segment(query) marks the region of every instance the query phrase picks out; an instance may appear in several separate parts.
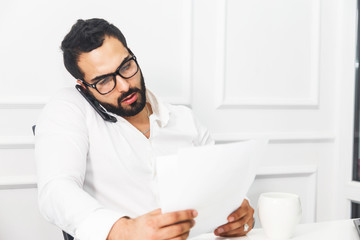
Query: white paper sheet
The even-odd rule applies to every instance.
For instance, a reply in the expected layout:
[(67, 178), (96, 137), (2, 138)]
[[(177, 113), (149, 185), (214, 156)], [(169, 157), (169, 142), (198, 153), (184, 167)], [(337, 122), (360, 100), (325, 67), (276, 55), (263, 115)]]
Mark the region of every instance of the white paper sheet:
[(163, 212), (169, 212), (188, 209), (196, 209), (199, 213), (195, 224), (190, 233), (190, 238), (203, 233), (212, 232), (219, 226), (227, 223), (227, 217), (236, 209), (240, 206), (254, 179), (256, 174), (256, 169), (260, 160), (263, 156), (267, 141), (263, 140), (248, 140), (248, 141), (210, 146), (206, 146), (180, 149), (177, 155), (159, 157), (156, 163), (158, 187), (160, 204)]

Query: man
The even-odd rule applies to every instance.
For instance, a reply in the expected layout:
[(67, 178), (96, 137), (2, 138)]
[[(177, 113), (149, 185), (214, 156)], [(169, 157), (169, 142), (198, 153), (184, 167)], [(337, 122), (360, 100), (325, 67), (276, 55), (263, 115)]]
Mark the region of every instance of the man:
[[(78, 20), (63, 40), (62, 47), (65, 67), (77, 80), (81, 94), (74, 89), (66, 89), (57, 94), (45, 107), (37, 124), (36, 135), (36, 156), (38, 176), (39, 204), (41, 212), (47, 219), (80, 240), (161, 239), (186, 239), (198, 213), (192, 209), (169, 213), (162, 213), (158, 203), (155, 178), (154, 161), (157, 156), (175, 153), (181, 147), (196, 146), (214, 143), (205, 127), (200, 125), (188, 108), (164, 103), (145, 87), (144, 79), (136, 57), (128, 47), (125, 38), (119, 29), (102, 19)], [(228, 217), (228, 223), (218, 227), (214, 233), (220, 236), (242, 236), (252, 229), (254, 211), (245, 199), (241, 206)]]

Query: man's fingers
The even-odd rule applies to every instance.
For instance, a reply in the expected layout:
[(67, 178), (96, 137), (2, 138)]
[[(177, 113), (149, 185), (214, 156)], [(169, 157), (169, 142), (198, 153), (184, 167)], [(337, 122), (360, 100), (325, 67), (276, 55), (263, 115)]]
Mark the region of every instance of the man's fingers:
[(215, 234), (218, 235), (225, 233), (226, 233), (235, 229), (237, 229), (241, 227), (243, 225), (239, 222), (241, 221), (237, 221), (223, 225), (219, 227), (215, 230)]
[[(241, 227), (224, 232), (220, 233), (219, 232), (215, 232), (216, 235), (223, 237), (233, 237), (246, 235), (248, 232), (252, 230), (253, 222), (254, 224), (254, 220), (252, 217), (250, 220), (241, 225)], [(245, 232), (244, 226), (246, 223), (248, 226), (247, 232), (246, 230)]]
[(248, 214), (252, 215), (254, 214), (254, 210), (249, 204), (247, 200), (245, 199), (242, 204), (241, 206), (228, 216), (227, 220), (230, 222), (236, 221), (242, 218)]
[[(229, 237), (240, 236), (244, 235), (252, 229), (252, 226), (254, 221), (253, 217), (254, 213), (254, 209), (250, 206), (248, 200), (244, 199), (243, 204), (242, 202), (241, 206), (228, 216), (228, 223), (223, 225), (219, 227), (214, 231), (215, 235), (226, 237)], [(246, 230), (245, 232), (244, 225), (247, 224)]]
[(173, 240), (184, 240), (188, 238), (189, 234), (189, 232), (185, 233), (172, 239)]
[(237, 221), (225, 224), (219, 227), (215, 230), (215, 234), (217, 234), (226, 233), (236, 229), (238, 229), (242, 227), (247, 223), (250, 227), (249, 223), (253, 218), (252, 216), (248, 215), (246, 216), (248, 217), (244, 217)]
[(152, 216), (161, 214), (161, 209), (159, 208), (157, 209), (156, 209), (148, 213), (148, 214)]
[(250, 205), (248, 200), (245, 198), (244, 199), (241, 205), (242, 206), (248, 205), (249, 206)]
[(242, 209), (241, 207), (239, 208), (229, 215), (227, 219), (229, 222), (233, 222), (238, 220), (242, 218), (247, 215), (248, 211), (244, 209)]
[(182, 222), (172, 225), (164, 227), (159, 230), (159, 235), (160, 239), (172, 239), (178, 237), (180, 237), (181, 240), (184, 234), (185, 236), (187, 232), (188, 234), (190, 230), (195, 224), (195, 222), (194, 220), (190, 220), (188, 221)]
[(159, 227), (162, 227), (175, 224), (176, 223), (183, 222), (191, 220), (197, 216), (197, 211), (195, 210), (182, 210), (184, 211), (179, 211), (167, 213), (161, 215), (158, 221)]

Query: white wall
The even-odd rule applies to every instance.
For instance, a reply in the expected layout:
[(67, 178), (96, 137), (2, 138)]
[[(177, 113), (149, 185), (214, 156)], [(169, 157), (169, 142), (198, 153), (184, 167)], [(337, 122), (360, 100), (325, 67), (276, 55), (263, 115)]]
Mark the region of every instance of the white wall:
[(5, 0), (0, 2), (0, 143), (0, 239), (61, 239), (60, 231), (43, 220), (38, 212), (36, 202), (36, 185), (31, 126), (35, 123), (42, 107), (55, 91), (65, 86), (73, 86), (75, 82), (63, 67), (60, 42), (77, 18), (103, 17), (120, 28), (127, 38), (129, 46), (137, 56), (142, 67), (147, 85), (166, 100), (173, 103), (190, 105), (203, 123), (209, 127), (217, 142), (228, 142), (255, 137), (266, 137), (270, 139), (269, 152), (249, 193), (254, 207), (260, 193), (266, 191), (285, 191), (300, 194), (303, 206), (303, 222), (321, 221), (349, 217), (349, 199), (355, 199), (357, 187), (345, 192), (351, 170), (354, 78), (356, 0), (250, 0), (246, 1), (226, 0), (181, 0), (85, 1)]
[[(194, 33), (194, 73), (193, 108), (202, 118), (204, 123), (210, 127), (219, 141), (229, 141), (264, 135), (270, 139), (269, 154), (249, 194), (255, 205), (260, 191), (288, 191), (300, 194), (304, 210), (303, 222), (327, 220), (350, 216), (345, 207), (350, 202), (343, 202), (341, 175), (340, 169), (351, 169), (353, 104), (354, 60), (355, 48), (353, 35), (341, 35), (345, 28), (354, 34), (356, 6), (355, 1), (326, 0), (328, 1), (311, 0), (288, 1), (284, 0), (262, 1), (207, 1), (195, 1), (194, 24)], [(343, 43), (349, 52), (342, 54)], [(343, 70), (345, 60), (350, 66)], [(346, 142), (348, 148), (339, 149)], [(206, 91), (201, 92), (202, 87), (206, 85)], [(345, 110), (347, 115), (341, 115)]]

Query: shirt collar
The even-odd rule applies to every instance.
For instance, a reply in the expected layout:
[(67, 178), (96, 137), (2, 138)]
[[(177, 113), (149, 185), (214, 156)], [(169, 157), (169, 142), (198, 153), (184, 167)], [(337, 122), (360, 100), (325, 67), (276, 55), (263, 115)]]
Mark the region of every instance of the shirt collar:
[(170, 111), (163, 101), (151, 91), (148, 89), (147, 88), (146, 93), (147, 102), (149, 102), (152, 108), (153, 112), (153, 114), (149, 117), (151, 117), (159, 122), (160, 127), (162, 127), (166, 126), (169, 120), (170, 115)]

